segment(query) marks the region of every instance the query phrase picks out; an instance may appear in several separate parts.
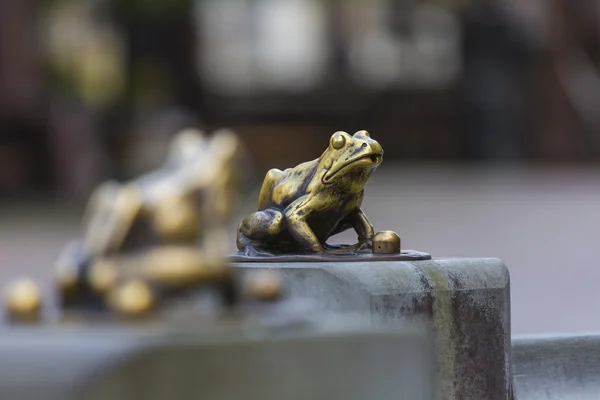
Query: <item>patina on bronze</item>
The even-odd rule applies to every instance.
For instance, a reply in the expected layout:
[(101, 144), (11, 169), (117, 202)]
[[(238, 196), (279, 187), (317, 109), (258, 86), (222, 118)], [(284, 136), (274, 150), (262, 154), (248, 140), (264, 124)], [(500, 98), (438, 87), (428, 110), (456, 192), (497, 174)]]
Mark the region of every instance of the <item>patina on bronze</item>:
[[(339, 131), (333, 134), (325, 151), (319, 158), (285, 170), (271, 169), (266, 175), (259, 195), (258, 211), (248, 216), (239, 224), (237, 238), (239, 253), (230, 259), (238, 261), (297, 261), (328, 261), (364, 259), (401, 259), (412, 260), (430, 258), (427, 254), (414, 252), (401, 252), (399, 246), (379, 246), (378, 251), (373, 252), (374, 229), (361, 208), (365, 186), (374, 171), (382, 162), (383, 150), (380, 144), (369, 136), (367, 131), (362, 130), (352, 135)], [(358, 235), (358, 243), (351, 245), (334, 245), (326, 243), (330, 237), (352, 228)]]

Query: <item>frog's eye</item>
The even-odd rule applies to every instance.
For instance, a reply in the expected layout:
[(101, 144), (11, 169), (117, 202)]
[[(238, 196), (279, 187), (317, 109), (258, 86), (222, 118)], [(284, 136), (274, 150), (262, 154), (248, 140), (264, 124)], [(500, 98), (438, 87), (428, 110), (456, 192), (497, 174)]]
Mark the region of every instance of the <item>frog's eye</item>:
[(346, 140), (345, 136), (341, 133), (336, 133), (332, 136), (331, 141), (331, 146), (335, 149), (341, 149), (346, 144)]
[(365, 130), (362, 130), (357, 132), (352, 136), (356, 137), (359, 136), (368, 137), (368, 138), (370, 137), (369, 133)]

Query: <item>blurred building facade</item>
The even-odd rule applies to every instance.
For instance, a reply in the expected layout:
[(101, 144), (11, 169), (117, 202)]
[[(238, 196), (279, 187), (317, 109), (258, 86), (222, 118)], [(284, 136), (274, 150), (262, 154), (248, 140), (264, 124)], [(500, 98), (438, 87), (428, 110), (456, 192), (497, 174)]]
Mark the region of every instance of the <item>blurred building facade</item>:
[(420, 0), (175, 0), (0, 0), (0, 194), (24, 193), (32, 188), (84, 195), (100, 180), (109, 177), (125, 179), (161, 161), (169, 135), (189, 124), (211, 129), (226, 125), (238, 130), (254, 155), (260, 171), (272, 166), (283, 167), (320, 155), (332, 131), (368, 129), (385, 145), (386, 160), (415, 161), (587, 162), (600, 160), (600, 103), (598, 2), (587, 0), (482, 0), (478, 1)]

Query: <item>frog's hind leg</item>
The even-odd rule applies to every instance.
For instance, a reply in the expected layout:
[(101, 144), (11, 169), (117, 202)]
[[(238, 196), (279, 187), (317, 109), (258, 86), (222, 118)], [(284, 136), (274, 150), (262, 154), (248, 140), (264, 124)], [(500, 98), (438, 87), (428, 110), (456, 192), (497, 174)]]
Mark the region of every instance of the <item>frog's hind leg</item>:
[(284, 216), (282, 212), (276, 209), (266, 209), (268, 210), (259, 211), (252, 214), (245, 218), (240, 225), (239, 231), (251, 240), (258, 241), (276, 237), (285, 229)]
[(274, 209), (269, 209), (261, 211), (255, 212), (244, 219), (240, 224), (238, 228), (237, 239), (237, 246), (240, 251), (249, 256), (264, 254), (271, 254), (261, 249), (261, 244), (266, 244), (271, 242), (283, 232), (285, 228), (284, 217), (281, 211)]

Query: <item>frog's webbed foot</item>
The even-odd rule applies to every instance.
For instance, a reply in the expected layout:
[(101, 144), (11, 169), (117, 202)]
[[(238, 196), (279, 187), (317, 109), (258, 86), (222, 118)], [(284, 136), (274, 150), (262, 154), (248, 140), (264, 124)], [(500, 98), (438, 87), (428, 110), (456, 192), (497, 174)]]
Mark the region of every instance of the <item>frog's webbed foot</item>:
[(372, 240), (370, 239), (365, 239), (359, 238), (358, 242), (352, 245), (342, 245), (341, 250), (343, 250), (354, 253), (358, 253), (371, 252), (373, 246), (372, 245)]
[(356, 246), (354, 250), (356, 252), (364, 252), (368, 251), (371, 252), (373, 247), (373, 244), (371, 239), (366, 239), (364, 240), (359, 240), (359, 242), (354, 246)]
[(350, 254), (360, 252), (362, 252), (370, 247), (365, 243), (358, 243), (354, 244), (335, 244), (333, 245), (329, 244), (325, 244), (324, 247), (325, 251), (329, 253), (340, 254)]
[(344, 249), (344, 248), (348, 247), (348, 245), (342, 244), (333, 244), (325, 243), (323, 246), (324, 250), (328, 251), (332, 251)]
[(252, 244), (250, 244), (244, 248), (241, 252), (244, 256), (253, 257), (260, 257), (270, 256), (274, 255), (270, 252), (258, 248)]
[(237, 242), (237, 246), (239, 250), (239, 253), (245, 256), (251, 257), (264, 256), (270, 256), (270, 253), (259, 248), (253, 243), (253, 241), (248, 238), (240, 232), (238, 232)]

